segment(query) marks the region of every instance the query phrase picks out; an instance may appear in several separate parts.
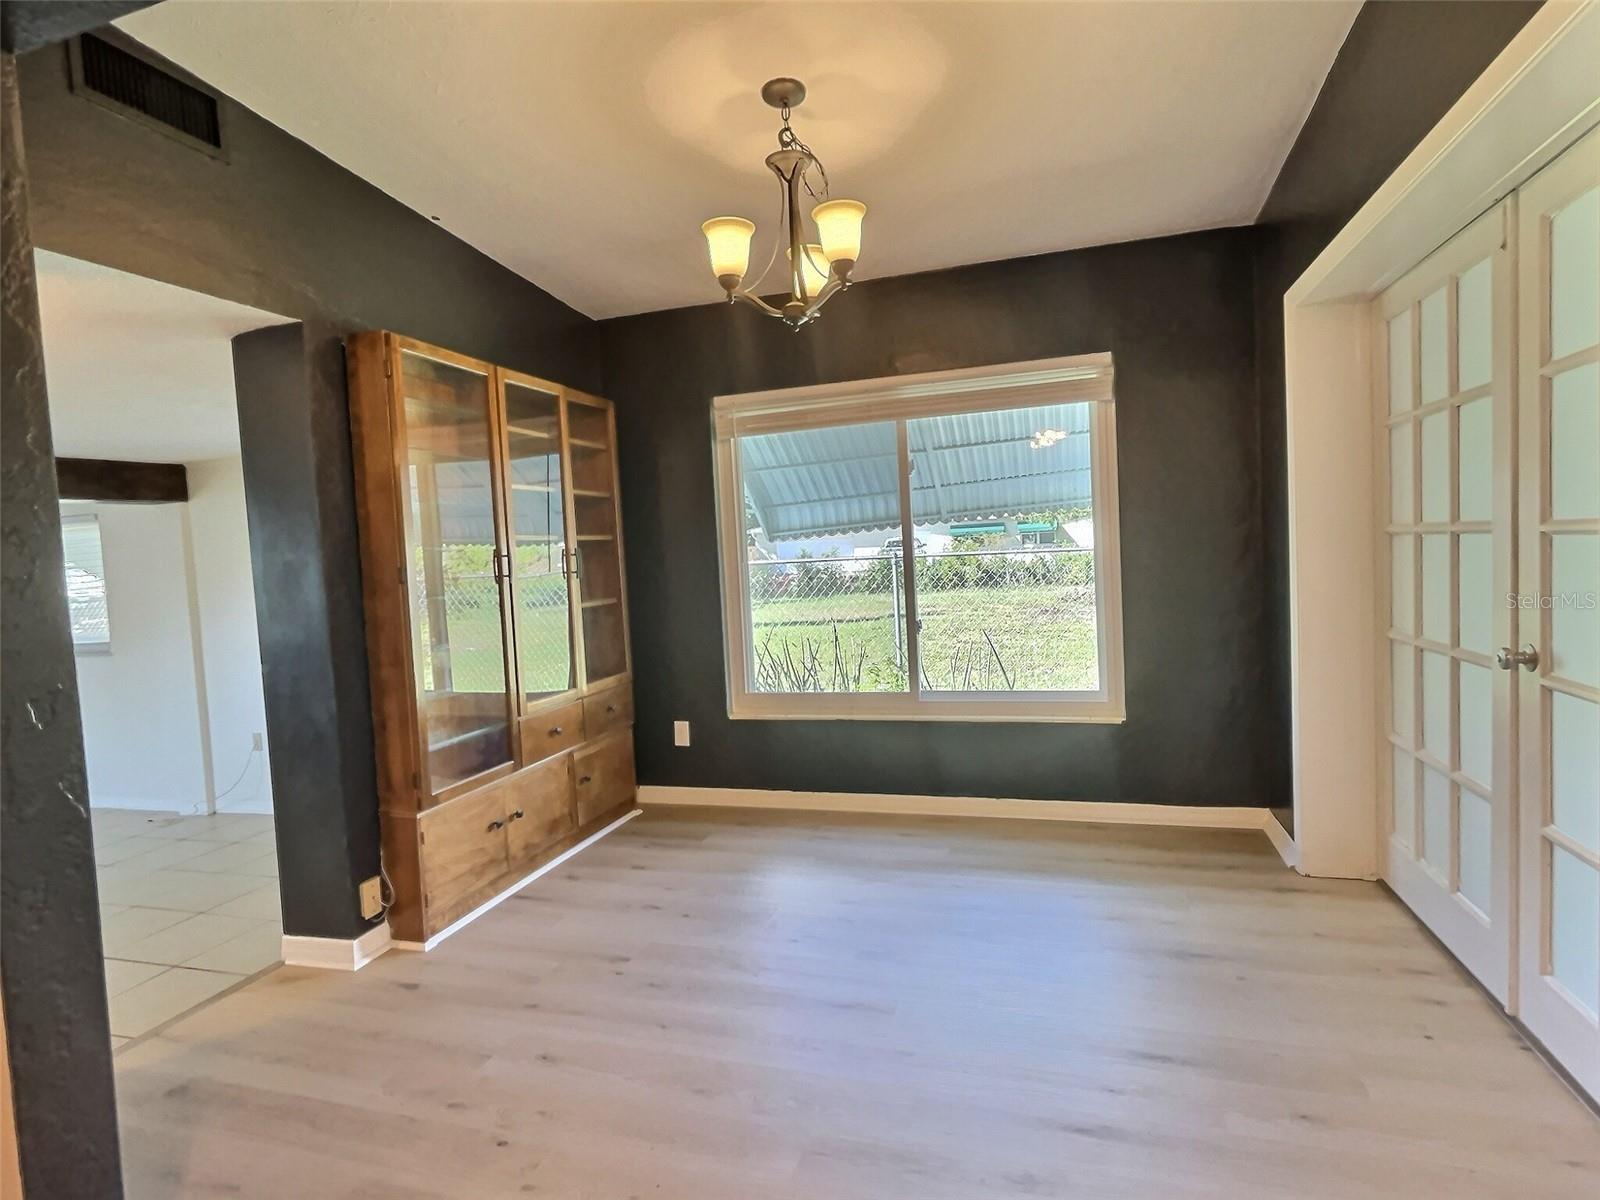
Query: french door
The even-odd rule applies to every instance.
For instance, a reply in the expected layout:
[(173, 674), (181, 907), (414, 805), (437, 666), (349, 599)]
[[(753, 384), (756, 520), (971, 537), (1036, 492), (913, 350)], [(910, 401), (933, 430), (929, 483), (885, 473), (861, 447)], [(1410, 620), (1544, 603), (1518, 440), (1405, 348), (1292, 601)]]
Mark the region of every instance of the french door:
[(1519, 196), (1520, 306), (1518, 645), (1513, 663), (1520, 719), (1520, 860), (1519, 1017), (1593, 1096), (1600, 1096), (1600, 740), (1600, 386), (1600, 133), (1592, 133), (1524, 186)]
[(1389, 495), (1380, 505), (1379, 573), (1387, 618), (1379, 669), (1388, 691), (1379, 741), (1385, 795), (1381, 832), (1384, 875), (1399, 896), (1589, 1092), (1600, 1096), (1600, 136), (1592, 133), (1434, 253), (1374, 302), (1379, 455)]
[(1513, 287), (1512, 202), (1499, 204), (1393, 286), (1376, 302), (1380, 451), (1389, 478), (1381, 564), (1389, 618), (1380, 667), (1390, 687), (1381, 745), (1388, 790), (1383, 860), (1391, 886), (1502, 1003), (1510, 1001), (1512, 968), (1515, 711), (1511, 678), (1496, 669), (1496, 649), (1511, 639), (1511, 614), (1504, 601), (1513, 577)]

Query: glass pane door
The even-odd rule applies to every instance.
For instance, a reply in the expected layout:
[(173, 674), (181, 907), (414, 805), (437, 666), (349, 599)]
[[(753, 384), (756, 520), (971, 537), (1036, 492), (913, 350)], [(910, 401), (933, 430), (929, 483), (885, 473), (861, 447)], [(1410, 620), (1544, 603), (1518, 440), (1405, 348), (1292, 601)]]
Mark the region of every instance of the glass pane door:
[(1520, 642), (1530, 651), (1517, 662), (1523, 751), (1521, 762), (1520, 1017), (1531, 1030), (1591, 1094), (1600, 1092), (1600, 185), (1600, 134), (1591, 134), (1524, 186), (1519, 195), (1521, 382), (1519, 585), (1516, 595)]
[(1386, 577), (1380, 603), (1388, 628), (1381, 660), (1387, 667), (1387, 736), (1381, 756), (1390, 799), (1384, 875), (1399, 895), (1498, 999), (1508, 999), (1511, 972), (1512, 686), (1496, 665), (1496, 650), (1509, 635), (1510, 618), (1503, 600), (1512, 574), (1510, 459), (1512, 447), (1510, 277), (1504, 242), (1507, 210), (1501, 205), (1464, 230), (1377, 301), (1377, 349), (1387, 362), (1377, 413), (1387, 466)]
[(434, 794), (471, 777), (512, 762), (512, 748), (503, 601), (499, 570), (489, 379), (483, 374), (404, 350), (400, 356), (408, 498), (406, 528), (419, 722), (429, 788)]
[(511, 579), (520, 687), (528, 703), (573, 690), (575, 683), (562, 455), (560, 395), (508, 379), (504, 383), (507, 443), (507, 485), (512, 561)]
[(586, 682), (590, 684), (624, 674), (628, 669), (624, 613), (611, 414), (609, 408), (569, 396), (567, 412), (577, 568)]

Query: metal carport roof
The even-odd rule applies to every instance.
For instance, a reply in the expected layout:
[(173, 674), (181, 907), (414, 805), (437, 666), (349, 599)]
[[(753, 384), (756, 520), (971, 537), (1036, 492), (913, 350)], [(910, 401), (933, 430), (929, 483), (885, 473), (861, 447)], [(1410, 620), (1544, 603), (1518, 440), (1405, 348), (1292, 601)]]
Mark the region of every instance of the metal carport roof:
[[(1088, 402), (932, 417), (907, 422), (912, 461), (912, 517), (918, 525), (999, 518), (1086, 504), (1092, 499)], [(899, 526), (900, 516), (896, 436), (891, 422), (743, 436), (737, 440), (743, 484), (766, 537), (772, 541), (845, 534)], [(1034, 437), (1049, 429), (1066, 435), (1049, 445), (1033, 446)]]

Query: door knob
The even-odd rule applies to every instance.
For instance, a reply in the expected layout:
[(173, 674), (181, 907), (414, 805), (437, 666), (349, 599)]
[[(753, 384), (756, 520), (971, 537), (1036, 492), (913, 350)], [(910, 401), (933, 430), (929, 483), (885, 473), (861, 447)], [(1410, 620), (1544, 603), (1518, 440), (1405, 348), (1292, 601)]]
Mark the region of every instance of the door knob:
[(1520, 666), (1532, 671), (1537, 670), (1540, 660), (1539, 652), (1532, 644), (1525, 644), (1515, 651), (1508, 647), (1501, 647), (1495, 660), (1500, 669), (1510, 671)]

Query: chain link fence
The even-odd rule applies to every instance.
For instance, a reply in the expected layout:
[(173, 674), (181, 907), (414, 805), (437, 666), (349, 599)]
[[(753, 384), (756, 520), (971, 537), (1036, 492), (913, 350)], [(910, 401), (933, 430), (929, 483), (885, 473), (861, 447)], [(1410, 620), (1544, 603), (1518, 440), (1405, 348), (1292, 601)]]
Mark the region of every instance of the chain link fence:
[[(916, 554), (914, 567), (921, 688), (928, 691), (1033, 691), (1094, 690), (1099, 684), (1093, 551), (1078, 547), (1040, 546)], [(821, 558), (748, 563), (752, 619), (753, 689), (766, 692), (875, 692), (908, 690), (903, 559), (894, 551), (872, 558)]]

